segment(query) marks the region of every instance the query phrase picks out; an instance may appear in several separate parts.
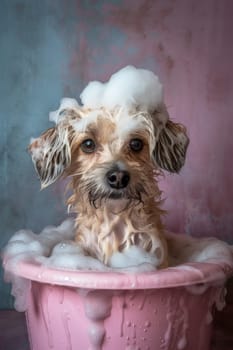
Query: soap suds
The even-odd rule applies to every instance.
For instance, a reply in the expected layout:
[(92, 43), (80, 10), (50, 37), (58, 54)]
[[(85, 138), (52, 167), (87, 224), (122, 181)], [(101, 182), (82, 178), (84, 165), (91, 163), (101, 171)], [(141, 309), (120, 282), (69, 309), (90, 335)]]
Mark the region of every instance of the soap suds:
[(111, 315), (112, 303), (112, 293), (107, 291), (102, 291), (96, 290), (98, 291), (88, 291), (84, 297), (84, 308), (86, 317), (89, 319), (89, 325), (88, 334), (90, 342), (92, 346), (92, 350), (102, 350), (102, 345), (104, 341), (106, 331), (104, 324), (105, 319)]
[(144, 271), (148, 271), (155, 270), (156, 268), (159, 264), (158, 258), (154, 255), (147, 252), (140, 247), (134, 246), (132, 246), (123, 252), (118, 252), (114, 253), (110, 259), (110, 267), (118, 269), (124, 269), (135, 267), (135, 271), (137, 271), (140, 265), (142, 269), (144, 266)]
[[(28, 230), (21, 230), (15, 233), (5, 248), (3, 254), (5, 277), (7, 281), (12, 283), (12, 293), (15, 297), (15, 308), (20, 311), (25, 309), (28, 292), (30, 288), (30, 281), (21, 278), (11, 272), (17, 270), (17, 266), (19, 262), (23, 261), (39, 264), (45, 268), (53, 268), (79, 271), (80, 270), (104, 271), (128, 273), (134, 274), (156, 270), (157, 262), (157, 258), (153, 255), (146, 252), (139, 247), (132, 246), (126, 251), (115, 253), (110, 260), (109, 266), (104, 265), (103, 263), (92, 257), (86, 255), (80, 247), (73, 241), (74, 237), (74, 219), (67, 219), (59, 227), (50, 226), (45, 228), (40, 234), (36, 234)], [(233, 264), (232, 247), (221, 241), (214, 238), (198, 239), (188, 236), (169, 233), (166, 233), (168, 243), (170, 262), (170, 266), (181, 270), (192, 269), (196, 269), (186, 263), (204, 262), (217, 264), (222, 263), (232, 268)], [(201, 292), (202, 288), (193, 290), (194, 294)], [(198, 268), (196, 273), (201, 273)], [(222, 280), (222, 275), (218, 277)]]
[(231, 246), (224, 242), (212, 237), (206, 238), (195, 238), (187, 235), (181, 234), (177, 234), (166, 232), (166, 236), (168, 245), (169, 254), (170, 266), (175, 266), (194, 262), (219, 263), (223, 262), (230, 266), (233, 266), (233, 249)]
[[(82, 104), (80, 106), (76, 99), (72, 98), (63, 98), (60, 102), (60, 107), (56, 110), (49, 113), (49, 120), (57, 124), (65, 118), (67, 110), (71, 110), (81, 117), (80, 119), (76, 124), (75, 128), (79, 131), (85, 130), (85, 125), (96, 117), (103, 107), (108, 110), (113, 110), (117, 108), (121, 111), (137, 111), (153, 113), (156, 110), (160, 110), (163, 103), (163, 88), (157, 76), (151, 71), (137, 68), (133, 66), (128, 66), (121, 69), (111, 76), (107, 82), (92, 81), (85, 87), (80, 96)], [(164, 125), (169, 117), (166, 113), (159, 113), (158, 117)], [(86, 112), (89, 108), (89, 113), (83, 113), (84, 109)], [(122, 112), (118, 114), (122, 116)], [(129, 113), (125, 113), (126, 117)], [(35, 141), (31, 138), (31, 142)]]
[(60, 101), (60, 105), (58, 109), (49, 113), (49, 119), (50, 121), (55, 123), (56, 124), (63, 118), (63, 114), (62, 112), (67, 109), (79, 110), (80, 108), (80, 107), (76, 99), (70, 98), (64, 98)]
[(154, 111), (163, 101), (163, 95), (162, 86), (157, 76), (151, 71), (143, 69), (138, 69), (133, 66), (127, 66), (111, 76), (108, 82), (102, 83), (98, 81), (93, 81), (89, 83), (80, 96), (82, 102), (85, 107), (94, 108), (99, 108), (103, 106), (107, 108), (112, 109), (118, 106), (122, 106), (131, 109), (131, 108), (140, 107), (140, 109), (150, 112)]
[[(6, 246), (4, 250), (4, 256), (5, 268), (14, 266), (20, 261), (27, 261), (39, 263), (47, 267), (51, 267), (78, 270), (83, 269), (87, 270), (104, 271), (111, 269), (115, 269), (120, 271), (131, 268), (139, 268), (139, 272), (143, 272), (155, 269), (158, 264), (156, 256), (145, 251), (141, 247), (133, 246), (124, 251), (115, 253), (110, 260), (109, 266), (107, 266), (96, 259), (86, 255), (82, 248), (74, 241), (74, 219), (67, 219), (59, 227), (51, 226), (46, 227), (40, 234), (36, 234), (29, 230), (21, 230), (15, 233)], [(223, 262), (232, 267), (233, 261), (232, 248), (226, 243), (214, 238), (207, 238), (199, 239), (184, 235), (166, 232), (166, 236), (168, 243), (170, 266), (174, 266), (179, 269), (180, 264), (182, 269), (193, 269), (193, 267), (185, 264), (195, 262), (203, 262), (214, 263)], [(142, 266), (142, 270), (140, 270), (139, 266)]]

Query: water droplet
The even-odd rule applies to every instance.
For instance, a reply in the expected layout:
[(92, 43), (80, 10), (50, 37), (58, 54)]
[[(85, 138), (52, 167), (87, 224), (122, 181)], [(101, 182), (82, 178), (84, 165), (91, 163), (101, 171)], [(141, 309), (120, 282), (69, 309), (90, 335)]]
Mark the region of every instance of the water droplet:
[(209, 324), (213, 321), (213, 317), (211, 313), (212, 312), (208, 312), (206, 318), (206, 323)]
[(150, 327), (151, 325), (151, 323), (148, 319), (145, 323), (145, 327)]
[(132, 294), (129, 295), (129, 299), (132, 299), (130, 300), (134, 299), (135, 296), (133, 292)]

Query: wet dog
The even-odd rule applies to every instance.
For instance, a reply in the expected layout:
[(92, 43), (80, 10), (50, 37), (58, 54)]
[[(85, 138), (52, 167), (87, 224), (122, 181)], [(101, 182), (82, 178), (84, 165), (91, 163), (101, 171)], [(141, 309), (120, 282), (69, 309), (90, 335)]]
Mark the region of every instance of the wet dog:
[(76, 224), (76, 241), (81, 245), (85, 252), (107, 264), (112, 255), (118, 251), (123, 251), (133, 245), (139, 246), (148, 252), (155, 254), (158, 260), (158, 268), (167, 267), (167, 247), (163, 232), (163, 226), (161, 220), (162, 211), (160, 207), (160, 192), (157, 179), (162, 168), (170, 172), (178, 172), (184, 163), (188, 142), (185, 127), (170, 120), (165, 104), (161, 103), (152, 113), (139, 108), (127, 108), (118, 106), (112, 109), (106, 108), (85, 108), (78, 105), (60, 109), (56, 126), (43, 133), (40, 137), (33, 139), (29, 147), (34, 164), (41, 181), (42, 188), (51, 184), (61, 177), (68, 177), (72, 194), (67, 202), (70, 209), (77, 213)]

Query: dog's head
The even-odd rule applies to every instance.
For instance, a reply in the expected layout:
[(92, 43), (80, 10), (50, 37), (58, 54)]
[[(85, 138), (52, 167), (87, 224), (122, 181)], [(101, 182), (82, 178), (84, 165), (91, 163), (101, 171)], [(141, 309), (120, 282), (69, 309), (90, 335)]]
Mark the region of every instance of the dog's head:
[(95, 205), (100, 199), (119, 199), (123, 198), (132, 200), (141, 201), (143, 194), (150, 194), (150, 187), (154, 180), (155, 171), (160, 168), (172, 172), (179, 172), (185, 160), (185, 156), (188, 143), (185, 127), (170, 120), (166, 108), (163, 104), (152, 113), (144, 112), (136, 109), (131, 111), (124, 108), (116, 108), (112, 110), (103, 108), (86, 110), (80, 107), (66, 108), (60, 111), (56, 126), (48, 130), (39, 137), (33, 140), (29, 147), (34, 164), (41, 181), (42, 188), (51, 184), (62, 176), (71, 176), (74, 190), (81, 195), (88, 194), (89, 200)]

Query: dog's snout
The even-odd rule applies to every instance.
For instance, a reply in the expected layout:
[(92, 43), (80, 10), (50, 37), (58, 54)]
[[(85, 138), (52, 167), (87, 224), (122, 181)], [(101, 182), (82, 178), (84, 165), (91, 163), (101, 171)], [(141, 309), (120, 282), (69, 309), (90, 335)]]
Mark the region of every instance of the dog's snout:
[(112, 170), (114, 171), (109, 171), (106, 175), (108, 184), (109, 184), (111, 188), (116, 189), (120, 189), (125, 188), (128, 184), (130, 179), (130, 175), (128, 171), (122, 170)]

